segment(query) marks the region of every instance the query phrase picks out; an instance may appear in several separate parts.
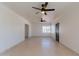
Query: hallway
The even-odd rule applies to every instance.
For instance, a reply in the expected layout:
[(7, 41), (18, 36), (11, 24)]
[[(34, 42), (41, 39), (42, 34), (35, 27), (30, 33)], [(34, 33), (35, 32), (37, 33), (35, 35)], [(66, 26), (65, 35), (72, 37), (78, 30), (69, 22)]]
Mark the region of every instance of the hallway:
[(46, 37), (40, 38), (42, 37), (37, 38), (39, 37), (32, 37), (34, 38), (27, 39), (18, 45), (10, 49), (2, 54), (0, 55), (3, 56), (75, 56), (79, 55), (69, 49), (65, 47), (59, 43), (56, 42), (50, 38)]

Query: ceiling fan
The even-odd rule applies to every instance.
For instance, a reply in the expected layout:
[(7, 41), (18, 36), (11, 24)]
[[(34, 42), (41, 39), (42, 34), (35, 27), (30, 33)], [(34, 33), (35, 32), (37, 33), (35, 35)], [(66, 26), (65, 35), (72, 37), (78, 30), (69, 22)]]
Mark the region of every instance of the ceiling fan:
[(40, 22), (45, 22), (47, 21), (42, 19), (44, 18), (41, 18)]
[[(42, 11), (40, 12), (44, 14), (47, 15), (47, 13), (45, 12), (50, 11), (55, 11), (55, 9), (46, 9), (46, 8), (48, 4), (48, 2), (44, 2), (46, 3), (41, 5), (42, 8), (32, 7), (32, 8)], [(39, 12), (35, 13), (38, 14)]]

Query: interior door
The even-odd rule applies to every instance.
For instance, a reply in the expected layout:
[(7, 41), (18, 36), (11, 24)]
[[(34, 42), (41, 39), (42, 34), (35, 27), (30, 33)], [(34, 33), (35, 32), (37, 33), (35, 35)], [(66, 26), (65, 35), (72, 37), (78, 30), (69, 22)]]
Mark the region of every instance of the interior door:
[(28, 24), (25, 24), (25, 39), (28, 38), (29, 31), (29, 27)]
[(56, 41), (59, 42), (59, 24), (58, 22), (55, 26), (55, 31), (56, 37)]

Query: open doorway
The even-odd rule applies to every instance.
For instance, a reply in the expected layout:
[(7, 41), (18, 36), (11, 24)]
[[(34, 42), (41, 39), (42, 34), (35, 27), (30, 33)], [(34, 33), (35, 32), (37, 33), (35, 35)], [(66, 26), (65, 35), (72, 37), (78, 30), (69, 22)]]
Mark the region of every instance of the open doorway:
[(55, 37), (56, 35), (56, 41), (59, 42), (59, 23), (56, 23), (55, 26), (55, 35), (56, 33)]
[(29, 25), (27, 24), (25, 24), (25, 39), (27, 39), (29, 35)]

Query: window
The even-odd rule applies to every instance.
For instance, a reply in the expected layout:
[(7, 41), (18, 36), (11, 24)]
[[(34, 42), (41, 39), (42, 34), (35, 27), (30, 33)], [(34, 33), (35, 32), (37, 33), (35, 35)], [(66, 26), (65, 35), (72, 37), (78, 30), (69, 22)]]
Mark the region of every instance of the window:
[(51, 27), (51, 32), (54, 33), (55, 33), (55, 26), (53, 24)]
[(42, 32), (45, 33), (50, 33), (51, 31), (50, 26), (42, 26)]

